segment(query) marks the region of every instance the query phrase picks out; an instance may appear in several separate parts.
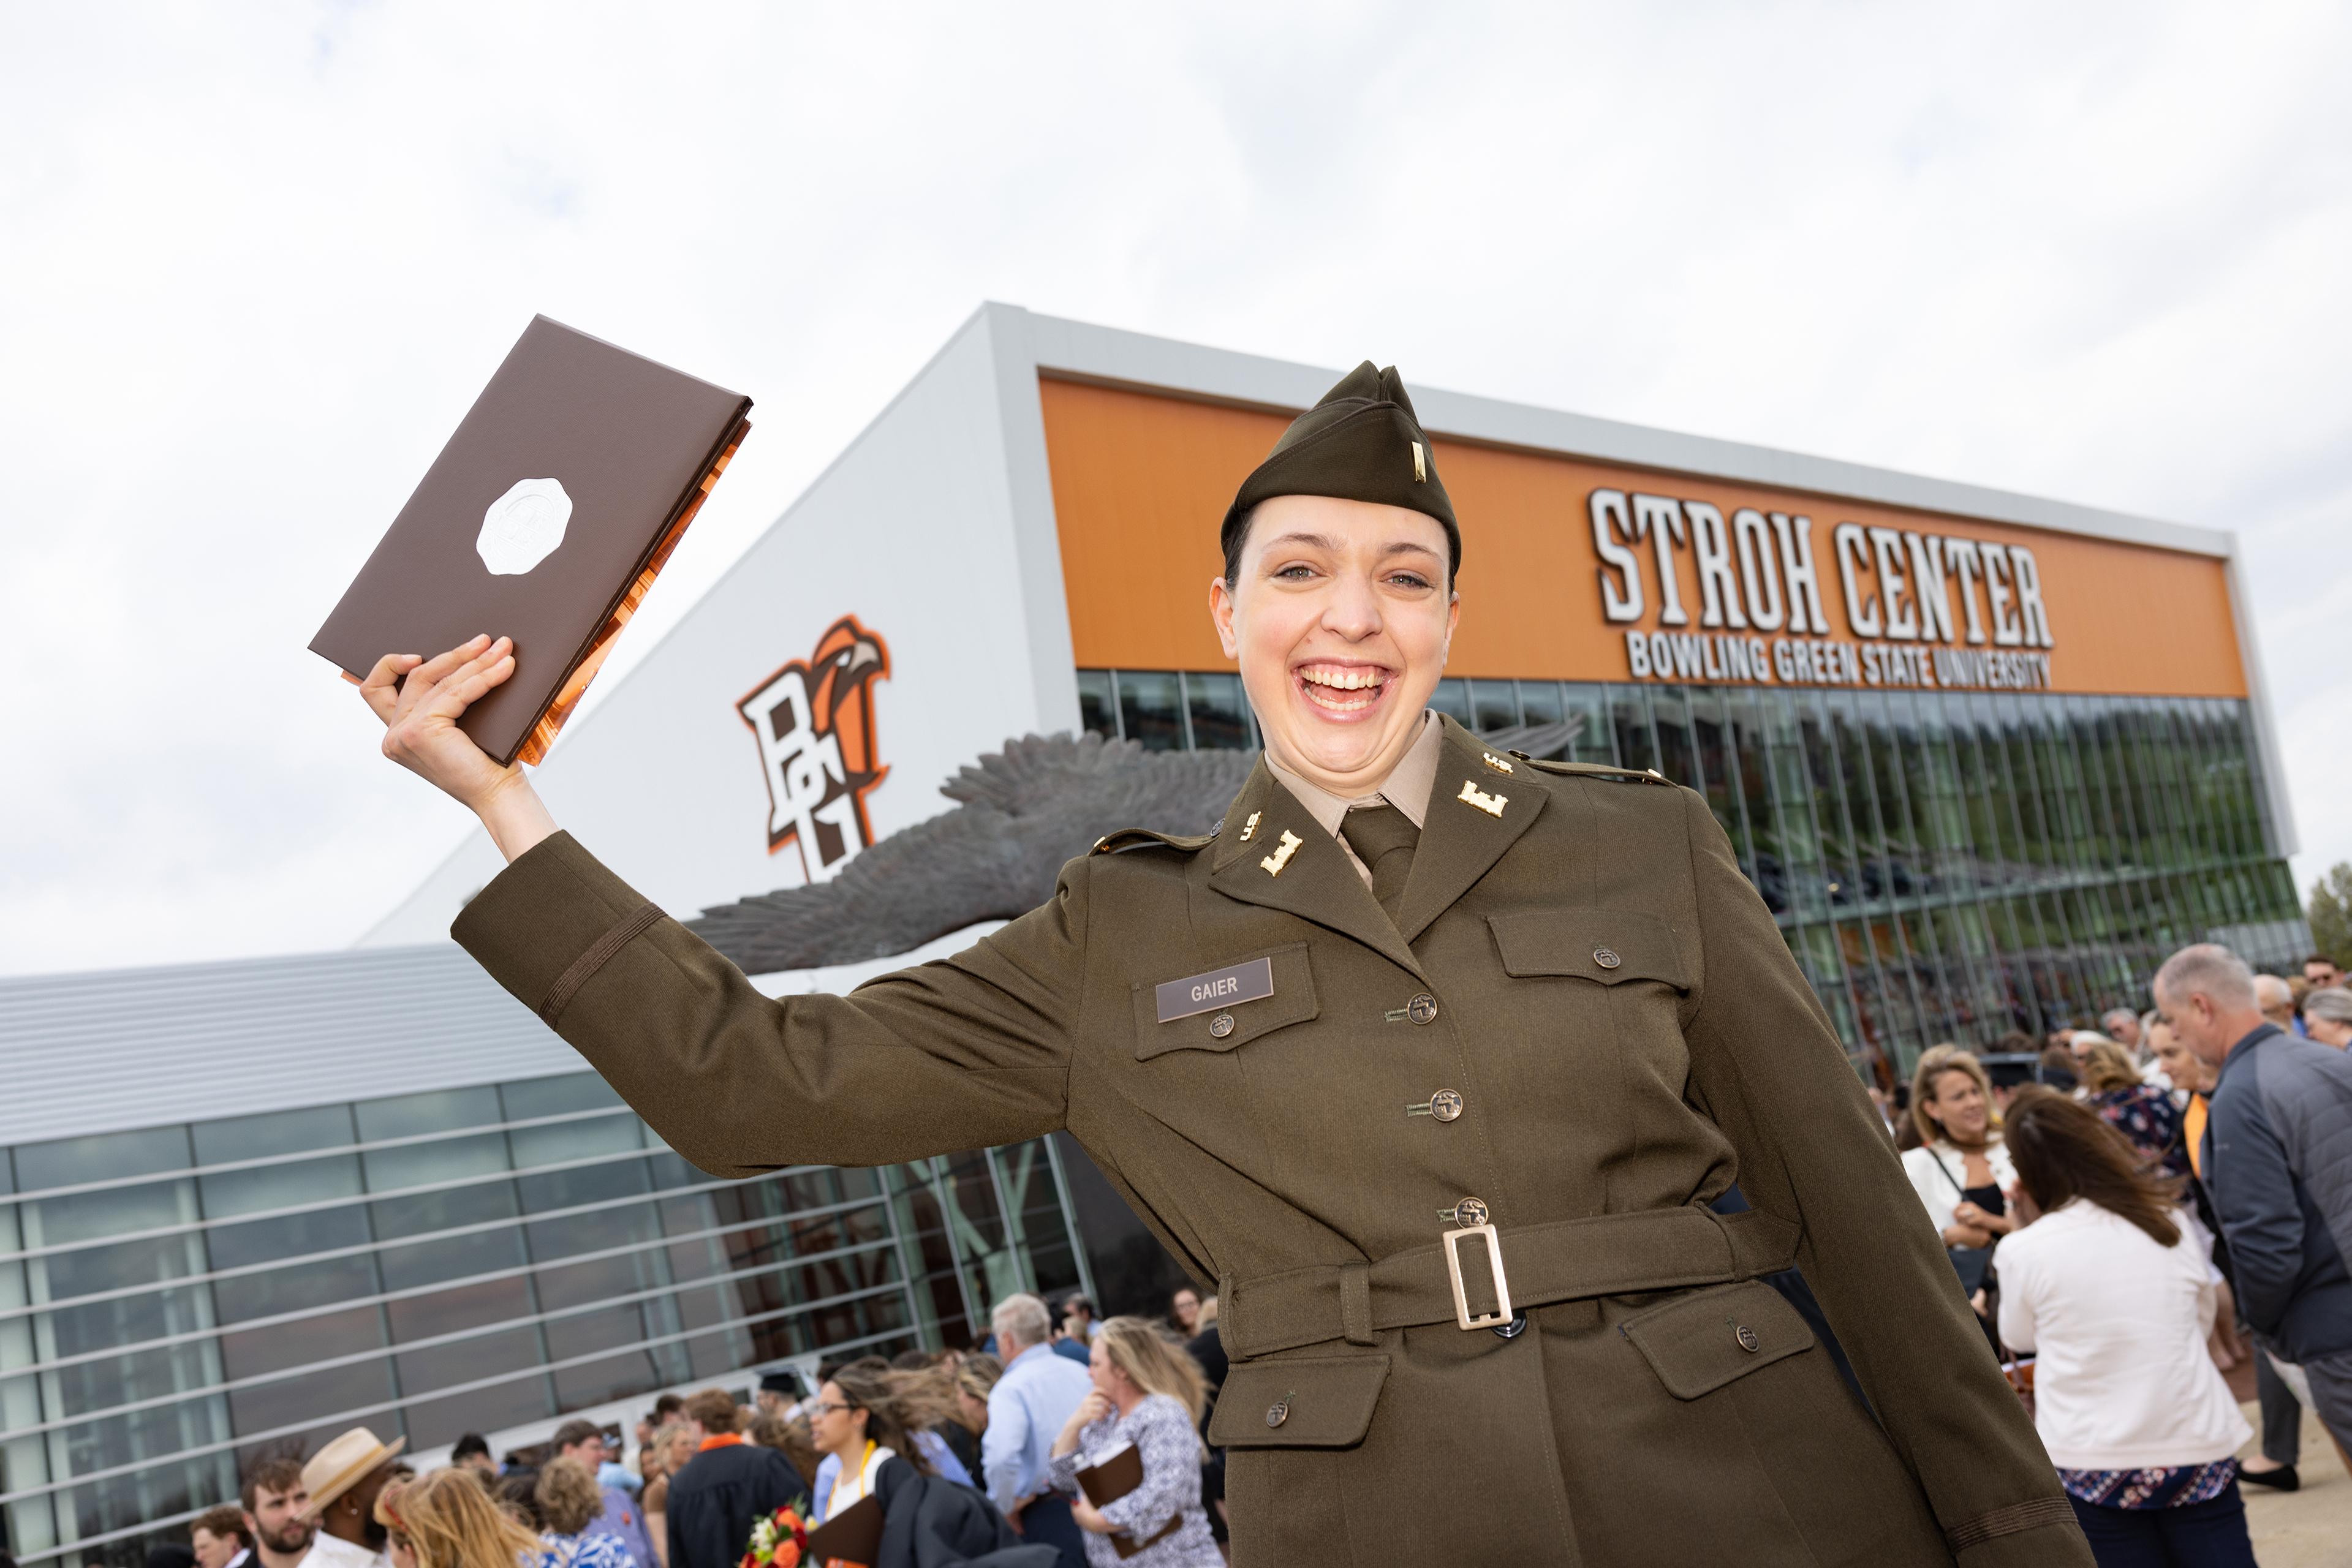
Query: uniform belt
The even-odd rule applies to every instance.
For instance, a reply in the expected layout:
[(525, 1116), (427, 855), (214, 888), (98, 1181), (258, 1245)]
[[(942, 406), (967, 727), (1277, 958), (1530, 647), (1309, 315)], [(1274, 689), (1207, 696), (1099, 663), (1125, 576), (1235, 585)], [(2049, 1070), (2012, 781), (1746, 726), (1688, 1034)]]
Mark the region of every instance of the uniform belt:
[[(1495, 1282), (1507, 1277), (1509, 1305), (1516, 1307), (1737, 1281), (1792, 1268), (1801, 1228), (1757, 1209), (1723, 1217), (1704, 1207), (1687, 1207), (1500, 1228), (1488, 1238), (1456, 1232), (1457, 1265), (1469, 1313), (1491, 1313), (1496, 1307)], [(1311, 1266), (1223, 1284), (1218, 1329), (1228, 1354), (1244, 1358), (1333, 1340), (1373, 1344), (1377, 1331), (1455, 1322), (1465, 1311), (1447, 1263), (1447, 1244), (1434, 1243), (1402, 1250), (1369, 1263)], [(1500, 1270), (1490, 1268), (1489, 1244), (1499, 1253)]]

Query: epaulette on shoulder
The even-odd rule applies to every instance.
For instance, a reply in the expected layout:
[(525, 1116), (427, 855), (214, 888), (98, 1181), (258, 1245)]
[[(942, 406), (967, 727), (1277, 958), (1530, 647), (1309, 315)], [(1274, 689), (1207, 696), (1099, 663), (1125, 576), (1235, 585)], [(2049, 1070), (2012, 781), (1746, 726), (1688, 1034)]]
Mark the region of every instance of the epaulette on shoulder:
[(1539, 770), (1559, 775), (1590, 777), (1621, 782), (1634, 782), (1672, 787), (1672, 782), (1654, 770), (1633, 770), (1607, 765), (1533, 758), (1521, 751), (1514, 750), (1508, 754)]
[(1216, 833), (1192, 835), (1171, 834), (1143, 828), (1129, 828), (1115, 831), (1097, 840), (1089, 852), (1093, 854), (1109, 854), (1149, 845), (1170, 848), (1188, 852), (1196, 852), (1214, 841)]

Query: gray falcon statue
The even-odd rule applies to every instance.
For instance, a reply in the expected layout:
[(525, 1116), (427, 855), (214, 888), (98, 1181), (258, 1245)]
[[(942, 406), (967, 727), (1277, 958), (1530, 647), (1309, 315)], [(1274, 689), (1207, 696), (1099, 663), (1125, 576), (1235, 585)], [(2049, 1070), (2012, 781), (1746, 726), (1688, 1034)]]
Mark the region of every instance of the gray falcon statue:
[[(854, 858), (830, 881), (777, 891), (707, 910), (688, 926), (749, 975), (796, 970), (888, 957), (983, 920), (1015, 918), (1052, 897), (1060, 868), (1102, 836), (1135, 825), (1179, 835), (1209, 832), (1255, 765), (1255, 750), (1148, 751), (1139, 743), (1089, 735), (1016, 737), (940, 787), (958, 808), (890, 835)], [(1575, 737), (1574, 722), (1497, 732), (1489, 740), (1538, 757), (1559, 755)]]

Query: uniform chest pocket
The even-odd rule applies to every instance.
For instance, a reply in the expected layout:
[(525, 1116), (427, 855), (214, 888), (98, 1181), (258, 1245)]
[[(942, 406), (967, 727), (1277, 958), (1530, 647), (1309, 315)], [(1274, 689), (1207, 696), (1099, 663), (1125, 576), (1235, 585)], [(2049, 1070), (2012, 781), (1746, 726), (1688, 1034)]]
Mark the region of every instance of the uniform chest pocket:
[(1579, 977), (1612, 987), (1646, 979), (1685, 991), (1690, 984), (1680, 950), (1667, 924), (1653, 915), (1587, 907), (1495, 915), (1487, 917), (1506, 974), (1517, 977)]
[(1270, 965), (1273, 994), (1251, 1000), (1214, 1007), (1161, 1022), (1155, 982), (1139, 982), (1132, 988), (1136, 1060), (1142, 1061), (1172, 1051), (1229, 1051), (1278, 1029), (1315, 1019), (1320, 1011), (1306, 943), (1296, 943), (1255, 954), (1239, 955), (1202, 972), (1210, 976), (1265, 958)]

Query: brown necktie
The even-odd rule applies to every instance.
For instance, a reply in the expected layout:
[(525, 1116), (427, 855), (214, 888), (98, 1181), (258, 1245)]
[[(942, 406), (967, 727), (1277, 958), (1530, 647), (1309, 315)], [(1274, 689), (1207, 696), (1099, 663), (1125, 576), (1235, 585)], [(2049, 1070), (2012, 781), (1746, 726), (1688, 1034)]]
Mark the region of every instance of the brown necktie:
[(1393, 921), (1397, 921), (1420, 831), (1399, 809), (1386, 803), (1349, 810), (1342, 819), (1341, 835), (1371, 873), (1371, 893)]

